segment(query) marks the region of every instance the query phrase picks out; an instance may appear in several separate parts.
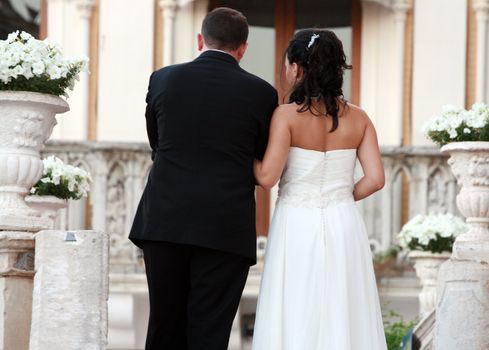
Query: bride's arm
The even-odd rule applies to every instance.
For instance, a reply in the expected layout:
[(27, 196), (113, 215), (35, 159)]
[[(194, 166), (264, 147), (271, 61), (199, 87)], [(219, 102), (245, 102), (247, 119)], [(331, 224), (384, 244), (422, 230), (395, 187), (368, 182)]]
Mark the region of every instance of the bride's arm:
[(384, 170), (383, 166), (375, 129), (371, 121), (367, 118), (367, 123), (363, 138), (358, 150), (357, 154), (363, 170), (364, 176), (355, 184), (353, 194), (355, 200), (357, 201), (365, 198), (381, 189), (384, 185), (385, 179)]
[(264, 188), (271, 188), (277, 183), (281, 175), (286, 162), (289, 150), (291, 138), (288, 122), (286, 116), (283, 112), (283, 107), (278, 107), (273, 114), (271, 123), (269, 140), (263, 161), (255, 160), (254, 163), (254, 172), (257, 183)]

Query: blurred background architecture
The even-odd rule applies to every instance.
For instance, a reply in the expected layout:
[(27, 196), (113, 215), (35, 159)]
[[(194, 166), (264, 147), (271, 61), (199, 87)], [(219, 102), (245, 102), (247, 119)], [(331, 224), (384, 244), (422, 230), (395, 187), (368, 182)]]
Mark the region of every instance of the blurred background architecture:
[[(248, 16), (250, 27), (249, 48), (241, 66), (270, 82), (284, 95), (281, 79), (284, 50), (296, 30), (312, 27), (333, 29), (342, 41), (352, 69), (345, 77), (344, 93), (348, 100), (366, 110), (377, 128), (386, 170), (386, 187), (380, 192), (359, 204), (365, 219), (373, 252), (383, 252), (396, 243), (395, 235), (406, 221), (417, 213), (457, 212), (455, 204), (456, 184), (443, 156), (423, 137), (421, 126), (447, 103), (469, 108), (475, 102), (489, 102), (488, 36), (489, 0), (137, 0), (0, 0), (0, 38), (17, 29), (60, 43), (68, 54), (84, 53), (90, 57), (90, 75), (84, 75), (68, 99), (72, 111), (60, 116), (45, 154), (54, 154), (65, 161), (90, 171), (94, 181), (88, 200), (71, 203), (59, 218), (58, 227), (64, 229), (92, 229), (110, 233), (111, 244), (109, 318), (109, 349), (142, 349), (145, 337), (148, 307), (146, 284), (140, 252), (126, 239), (151, 163), (144, 122), (145, 96), (150, 73), (163, 66), (192, 60), (198, 55), (196, 38), (201, 22), (208, 11), (219, 6), (234, 7)], [(419, 286), (410, 263), (401, 254), (391, 266), (377, 268), (379, 290), (386, 310), (395, 309), (409, 320), (417, 316)], [(231, 346), (247, 348), (252, 333), (254, 313), (260, 278), (260, 263), (252, 269), (244, 295)], [(276, 194), (257, 191), (257, 226), (260, 235), (266, 236)], [(266, 240), (260, 238), (260, 255)]]

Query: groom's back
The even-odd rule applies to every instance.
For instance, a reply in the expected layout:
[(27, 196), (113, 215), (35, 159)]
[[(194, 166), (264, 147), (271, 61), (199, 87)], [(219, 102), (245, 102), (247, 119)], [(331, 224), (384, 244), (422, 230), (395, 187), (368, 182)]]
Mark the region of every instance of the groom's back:
[(146, 213), (140, 239), (161, 240), (209, 247), (255, 258), (255, 224), (254, 181), (252, 169), (253, 159), (262, 157), (266, 147), (270, 118), (277, 104), (276, 90), (264, 81), (242, 70), (233, 56), (226, 53), (211, 50), (205, 52), (193, 62), (168, 67), (154, 73), (151, 80), (147, 103), (155, 120), (157, 137), (156, 154), (145, 193)]

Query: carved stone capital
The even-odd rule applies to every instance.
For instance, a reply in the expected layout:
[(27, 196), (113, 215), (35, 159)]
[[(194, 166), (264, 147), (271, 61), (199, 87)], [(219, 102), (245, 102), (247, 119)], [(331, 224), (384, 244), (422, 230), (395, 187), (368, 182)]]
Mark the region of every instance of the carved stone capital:
[(405, 22), (406, 20), (407, 14), (412, 8), (412, 4), (410, 0), (392, 0), (391, 7), (392, 10), (394, 11), (395, 19), (399, 21)]
[(488, 21), (489, 19), (489, 0), (474, 0), (472, 4), (473, 10), (475, 11), (476, 15), (478, 21)]
[(406, 15), (408, 11), (412, 9), (412, 0), (362, 0), (362, 4), (369, 3), (374, 3), (384, 7), (393, 11), (397, 19), (401, 20), (405, 20)]
[(67, 1), (73, 2), (76, 6), (76, 8), (81, 18), (84, 19), (88, 20), (91, 18), (95, 4), (95, 0), (69, 0)]
[(160, 0), (159, 3), (160, 11), (162, 12), (162, 16), (166, 18), (169, 18), (174, 19), (176, 15), (176, 12), (179, 7), (179, 1), (177, 0)]

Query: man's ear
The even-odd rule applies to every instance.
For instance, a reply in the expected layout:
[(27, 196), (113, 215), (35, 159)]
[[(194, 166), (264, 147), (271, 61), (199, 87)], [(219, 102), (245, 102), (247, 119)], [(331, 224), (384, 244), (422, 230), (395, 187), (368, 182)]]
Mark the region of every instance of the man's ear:
[(248, 43), (243, 43), (243, 44), (239, 46), (236, 52), (238, 60), (239, 61), (241, 60), (245, 53), (248, 47)]
[(204, 44), (204, 39), (202, 34), (198, 33), (197, 35), (198, 51), (202, 51), (204, 47), (205, 43)]

